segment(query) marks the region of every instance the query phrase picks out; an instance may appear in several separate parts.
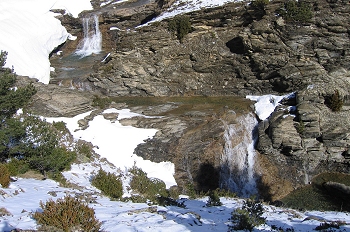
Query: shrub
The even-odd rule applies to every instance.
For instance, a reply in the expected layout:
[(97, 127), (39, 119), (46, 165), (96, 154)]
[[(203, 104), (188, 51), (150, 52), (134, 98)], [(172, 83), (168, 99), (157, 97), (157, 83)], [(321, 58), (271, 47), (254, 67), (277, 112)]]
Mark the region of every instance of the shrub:
[(40, 206), (43, 210), (43, 212), (34, 212), (33, 217), (37, 222), (37, 223), (43, 227), (47, 227), (49, 226), (60, 229), (64, 231), (71, 231), (78, 228), (83, 230), (87, 232), (94, 231), (100, 231), (101, 224), (95, 217), (93, 208), (88, 207), (88, 205), (80, 200), (71, 196), (66, 196), (65, 198), (59, 199), (56, 202), (52, 200), (48, 200), (46, 203), (40, 202)]
[(0, 68), (1, 68), (5, 65), (7, 56), (9, 54), (5, 51), (2, 51), (1, 49), (0, 54)]
[(11, 176), (15, 176), (17, 175), (26, 173), (30, 169), (28, 163), (23, 159), (11, 158), (11, 159), (7, 164), (7, 166), (9, 170)]
[(51, 152), (37, 155), (34, 155), (28, 158), (28, 161), (31, 168), (39, 171), (45, 176), (46, 176), (48, 171), (50, 175), (56, 176), (55, 175), (64, 170), (70, 168), (70, 164), (74, 161), (76, 157), (76, 153), (73, 152), (65, 149), (66, 148), (56, 147), (58, 148), (53, 148)]
[(269, 0), (256, 0), (251, 2), (252, 6), (257, 7), (262, 7), (266, 6), (269, 2)]
[(79, 141), (76, 145), (75, 149), (79, 155), (85, 156), (86, 157), (90, 159), (92, 156), (92, 150), (91, 145), (90, 147), (87, 143)]
[(192, 31), (192, 29), (189, 17), (188, 16), (180, 15), (173, 18), (173, 19), (168, 22), (168, 27), (169, 31), (173, 32), (180, 41), (181, 42), (186, 35)]
[(251, 2), (251, 6), (255, 13), (255, 15), (259, 18), (261, 18), (266, 14), (265, 7), (268, 3), (269, 4), (270, 1), (268, 0), (256, 0)]
[(93, 101), (92, 105), (101, 108), (99, 109), (104, 109), (109, 106), (112, 101), (110, 98), (106, 97), (101, 97), (97, 95), (95, 95)]
[(69, 131), (66, 126), (66, 123), (62, 121), (57, 121), (59, 122), (54, 122), (52, 123), (53, 127), (57, 129), (57, 130), (61, 132), (68, 133)]
[(222, 204), (220, 200), (219, 193), (218, 195), (218, 190), (213, 190), (209, 192), (209, 198), (206, 205), (209, 206), (221, 206)]
[(302, 1), (288, 0), (284, 5), (284, 9), (280, 11), (280, 13), (286, 20), (291, 21), (306, 22), (312, 18), (313, 16), (312, 11), (310, 5)]
[(231, 218), (231, 222), (234, 224), (231, 226), (229, 226), (229, 231), (242, 230), (247, 230), (252, 231), (254, 227), (265, 223), (266, 222), (264, 217), (262, 217), (263, 211), (263, 207), (262, 203), (256, 200), (252, 199), (247, 199), (249, 200), (244, 201), (242, 208), (234, 210), (232, 213)]
[(57, 173), (66, 169), (70, 167), (70, 165), (76, 158), (76, 153), (59, 146), (59, 134), (56, 128), (51, 124), (37, 117), (33, 116), (28, 116), (24, 118), (23, 124), (26, 128), (26, 137), (22, 141), (22, 145), (19, 151), (20, 154), (24, 154), (24, 158), (29, 164), (30, 168), (40, 171), (45, 177), (48, 172)]
[(153, 202), (156, 202), (158, 197), (168, 197), (168, 192), (167, 192), (165, 183), (161, 180), (156, 178), (148, 178), (146, 173), (140, 169), (136, 167), (133, 167), (130, 171), (133, 175), (133, 177), (130, 183), (130, 187), (135, 191), (142, 195)]
[(97, 175), (93, 177), (92, 181), (92, 185), (101, 190), (103, 194), (113, 199), (119, 199), (123, 194), (123, 188), (121, 180), (114, 174), (108, 172), (108, 173), (101, 169), (100, 169)]
[(338, 90), (335, 90), (334, 94), (333, 94), (325, 99), (325, 103), (332, 111), (337, 112), (341, 110), (344, 102), (340, 95)]
[(6, 165), (7, 164), (4, 164), (0, 163), (0, 185), (4, 188), (8, 188), (10, 184), (10, 174), (8, 169)]
[(296, 129), (299, 134), (303, 135), (305, 131), (305, 125), (303, 121), (301, 120), (300, 119), (298, 123), (296, 123)]

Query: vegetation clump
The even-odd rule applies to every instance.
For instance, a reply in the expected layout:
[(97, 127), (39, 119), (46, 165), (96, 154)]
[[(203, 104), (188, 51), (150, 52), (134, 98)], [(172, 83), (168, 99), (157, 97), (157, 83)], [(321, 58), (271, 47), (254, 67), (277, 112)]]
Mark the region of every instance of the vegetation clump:
[(95, 106), (101, 108), (99, 109), (104, 109), (110, 105), (112, 101), (111, 98), (105, 97), (101, 97), (97, 95), (95, 95), (93, 101), (92, 106)]
[(266, 220), (266, 218), (262, 217), (262, 216), (264, 212), (263, 206), (261, 202), (252, 198), (244, 201), (242, 208), (239, 208), (233, 211), (231, 217), (231, 221), (233, 225), (229, 225), (229, 231), (243, 230), (247, 230), (252, 231), (254, 227), (263, 224), (265, 224)]
[(33, 217), (37, 222), (38, 224), (44, 228), (51, 227), (55, 232), (58, 229), (65, 231), (72, 231), (76, 230), (89, 232), (96, 231), (100, 231), (101, 223), (96, 219), (95, 215), (94, 210), (81, 200), (71, 196), (67, 196), (56, 201), (48, 200), (46, 203), (40, 202), (40, 206), (44, 212), (34, 212)]
[(251, 2), (251, 6), (255, 11), (257, 15), (261, 15), (258, 17), (260, 18), (264, 15), (266, 14), (265, 8), (267, 4), (268, 5), (270, 1), (268, 0), (255, 0)]
[(325, 104), (334, 112), (339, 112), (341, 110), (344, 103), (344, 102), (340, 95), (338, 90), (335, 90), (334, 94), (328, 97), (326, 97)]
[(159, 197), (168, 197), (169, 195), (168, 191), (166, 190), (166, 186), (164, 182), (162, 180), (155, 178), (148, 178), (146, 173), (139, 168), (135, 167), (133, 167), (130, 171), (133, 175), (133, 177), (130, 183), (130, 187), (139, 194), (145, 198), (143, 199), (147, 199), (153, 202), (157, 202)]
[(168, 23), (168, 27), (169, 31), (173, 32), (176, 36), (179, 41), (182, 42), (184, 37), (189, 33), (193, 30), (192, 29), (190, 19), (188, 16), (181, 15), (175, 17), (171, 20)]
[(7, 53), (2, 51), (0, 53), (0, 149), (0, 162), (6, 163), (12, 176), (24, 172), (29, 169), (33, 169), (40, 172), (46, 177), (48, 174), (54, 177), (60, 177), (60, 172), (69, 167), (71, 162), (77, 157), (74, 152), (70, 151), (60, 143), (60, 139), (64, 134), (69, 133), (63, 123), (57, 123), (51, 124), (40, 118), (26, 113), (16, 114), (20, 108), (25, 112), (31, 98), (36, 92), (35, 87), (31, 84), (21, 87), (16, 86), (17, 77), (13, 70), (7, 69), (2, 66), (5, 64)]
[(10, 173), (6, 165), (0, 163), (0, 185), (4, 188), (8, 188), (10, 183)]
[(218, 190), (212, 190), (210, 191), (209, 192), (209, 196), (206, 206), (210, 207), (211, 206), (220, 206), (222, 205), (222, 201), (221, 203), (219, 195)]
[[(350, 186), (350, 175), (342, 173), (323, 173), (313, 178), (311, 184), (297, 189), (292, 192), (281, 200), (284, 206), (300, 210), (313, 210), (336, 211), (345, 211), (350, 212), (350, 204), (348, 200), (349, 195), (346, 191), (342, 191), (336, 186)], [(331, 183), (338, 183), (338, 185), (330, 184)]]
[(92, 181), (92, 185), (101, 190), (103, 194), (111, 198), (112, 199), (119, 199), (123, 194), (123, 188), (121, 180), (114, 174), (112, 173), (107, 172), (101, 169), (100, 169), (97, 175), (93, 177)]
[(288, 0), (284, 5), (284, 6), (280, 11), (279, 13), (288, 21), (302, 22), (306, 22), (310, 20), (313, 16), (311, 6), (303, 1)]

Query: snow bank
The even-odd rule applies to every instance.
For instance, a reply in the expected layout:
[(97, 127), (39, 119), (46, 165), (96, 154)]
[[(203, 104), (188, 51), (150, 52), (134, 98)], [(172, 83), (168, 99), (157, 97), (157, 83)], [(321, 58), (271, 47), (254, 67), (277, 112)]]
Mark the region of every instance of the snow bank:
[[(138, 144), (143, 143), (145, 139), (152, 138), (158, 130), (154, 129), (145, 129), (121, 125), (118, 121), (114, 122), (104, 119), (103, 115), (96, 116), (93, 120), (89, 122), (89, 127), (84, 130), (80, 130), (77, 121), (90, 114), (90, 111), (72, 118), (46, 118), (47, 122), (62, 121), (66, 123), (67, 127), (73, 135), (75, 139), (81, 139), (92, 143), (95, 147), (95, 152), (112, 163), (123, 171), (125, 171), (130, 168), (135, 164), (147, 173), (149, 178), (150, 177), (158, 178), (164, 181), (168, 189), (171, 185), (176, 185), (176, 182), (173, 176), (175, 171), (174, 163), (166, 162), (155, 163), (144, 159), (134, 154), (134, 150)], [(103, 112), (106, 113), (118, 113), (118, 120), (142, 115), (131, 112), (127, 109), (119, 110), (113, 109), (109, 109)]]
[[(141, 26), (149, 25), (148, 24), (150, 23), (165, 20), (163, 19), (171, 18), (177, 15), (186, 13), (196, 11), (207, 8), (211, 8), (221, 6), (227, 3), (232, 2), (241, 2), (245, 0), (189, 0), (185, 1), (181, 0), (176, 0), (168, 11), (163, 13), (159, 16), (147, 23)], [(183, 3), (185, 2), (186, 4)]]
[(254, 104), (255, 108), (255, 112), (257, 116), (258, 116), (260, 120), (264, 120), (268, 118), (278, 105), (280, 105), (280, 101), (284, 99), (295, 97), (294, 93), (293, 93), (281, 96), (272, 95), (254, 96), (250, 95), (246, 96), (246, 98), (257, 102)]
[(41, 82), (47, 84), (50, 78), (50, 63), (48, 58), (51, 51), (71, 37), (71, 36), (61, 24), (61, 22), (53, 16), (57, 15), (49, 10), (54, 9), (64, 9), (75, 17), (83, 10), (87, 10), (92, 9), (91, 4), (89, 0), (76, 0), (72, 1), (68, 0), (2, 0), (0, 3), (0, 28), (1, 32), (0, 49), (8, 52), (7, 60), (5, 66), (11, 68), (13, 67), (15, 72), (19, 75), (27, 76), (38, 79)]

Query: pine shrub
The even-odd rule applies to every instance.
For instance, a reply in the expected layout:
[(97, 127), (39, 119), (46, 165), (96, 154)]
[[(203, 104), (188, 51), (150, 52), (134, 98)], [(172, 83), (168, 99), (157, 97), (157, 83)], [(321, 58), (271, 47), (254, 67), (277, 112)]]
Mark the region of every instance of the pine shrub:
[(302, 22), (306, 22), (310, 20), (313, 16), (312, 10), (310, 5), (302, 1), (288, 0), (284, 5), (283, 9), (279, 12), (286, 20), (291, 21)]
[(190, 19), (188, 16), (180, 15), (173, 18), (173, 19), (168, 22), (168, 27), (169, 31), (173, 32), (180, 41), (181, 42), (186, 35), (192, 31), (192, 29)]
[(168, 192), (167, 192), (165, 183), (161, 180), (156, 178), (148, 178), (146, 173), (140, 169), (136, 167), (133, 167), (130, 171), (133, 175), (133, 177), (130, 183), (130, 186), (133, 190), (142, 195), (153, 202), (157, 202), (158, 197), (168, 197)]
[(222, 205), (222, 201), (221, 203), (219, 195), (218, 192), (218, 190), (213, 190), (209, 192), (209, 198), (206, 205), (210, 207), (211, 206), (220, 206)]
[(112, 101), (111, 98), (107, 97), (101, 97), (97, 95), (95, 95), (93, 101), (92, 106), (95, 106), (101, 108), (99, 109), (104, 109), (110, 105)]
[(8, 161), (7, 166), (9, 170), (11, 176), (16, 176), (20, 174), (23, 174), (30, 170), (29, 165), (24, 159), (11, 158), (9, 162)]
[(334, 94), (328, 97), (326, 97), (325, 103), (332, 111), (337, 112), (341, 110), (344, 102), (340, 95), (338, 90), (335, 90)]
[(7, 164), (4, 164), (0, 163), (0, 185), (4, 188), (8, 188), (10, 184), (10, 173), (6, 165)]
[(112, 199), (119, 199), (123, 194), (123, 188), (121, 180), (114, 174), (108, 172), (108, 173), (101, 169), (100, 169), (98, 173), (92, 180), (92, 185), (101, 190), (103, 194), (111, 198)]
[(252, 199), (245, 200), (242, 207), (233, 211), (231, 217), (232, 226), (229, 226), (229, 231), (242, 230), (247, 230), (252, 231), (254, 227), (263, 224), (265, 224), (266, 220), (265, 219), (262, 215), (264, 211), (262, 203), (258, 201), (251, 198)]
[(59, 199), (56, 202), (52, 200), (48, 200), (46, 203), (40, 202), (40, 206), (43, 210), (43, 212), (34, 212), (33, 217), (37, 222), (38, 224), (44, 228), (51, 227), (59, 229), (65, 231), (72, 231), (78, 228), (85, 232), (100, 231), (101, 223), (96, 219), (95, 215), (94, 210), (81, 200), (78, 199), (71, 196), (66, 196), (65, 198)]

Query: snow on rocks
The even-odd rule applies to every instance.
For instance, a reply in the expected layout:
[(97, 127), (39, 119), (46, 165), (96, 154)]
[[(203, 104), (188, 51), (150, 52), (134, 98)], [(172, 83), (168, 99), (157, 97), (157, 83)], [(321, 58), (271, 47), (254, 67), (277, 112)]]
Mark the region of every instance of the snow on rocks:
[(59, 20), (54, 17), (57, 15), (49, 10), (55, 9), (65, 9), (67, 13), (77, 17), (82, 10), (88, 10), (92, 9), (91, 4), (89, 0), (76, 0), (72, 1), (66, 0), (33, 0), (29, 1), (25, 0), (2, 0), (0, 3), (0, 27), (1, 31), (0, 50), (8, 52), (7, 60), (5, 66), (13, 69), (19, 75), (27, 76), (38, 79), (42, 83), (48, 84), (50, 79), (50, 69), (49, 54), (58, 46), (63, 43), (68, 39), (74, 39), (61, 24)]

